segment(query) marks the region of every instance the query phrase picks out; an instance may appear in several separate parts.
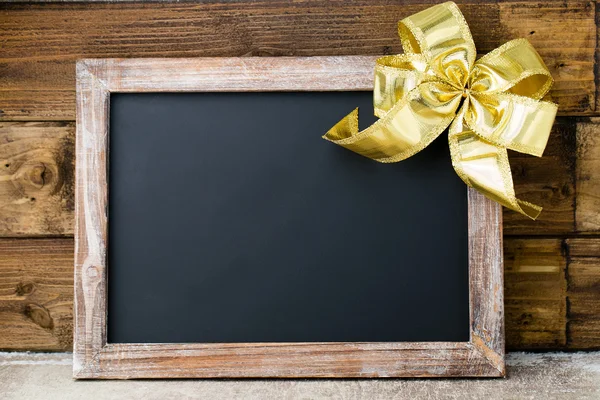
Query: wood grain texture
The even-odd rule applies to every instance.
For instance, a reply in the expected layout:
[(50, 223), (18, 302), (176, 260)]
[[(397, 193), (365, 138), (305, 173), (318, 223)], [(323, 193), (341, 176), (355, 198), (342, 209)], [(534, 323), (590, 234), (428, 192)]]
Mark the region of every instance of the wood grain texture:
[(508, 349), (517, 349), (522, 350), (564, 348), (567, 342), (566, 328), (567, 324), (567, 288), (566, 271), (567, 261), (563, 240), (559, 239), (515, 238), (506, 238), (504, 249), (505, 304), (506, 316), (506, 337)]
[[(80, 58), (136, 57), (276, 56), (363, 55), (381, 55), (401, 52), (396, 30), (397, 21), (426, 8), (436, 2), (419, 0), (334, 1), (312, 0), (294, 1), (204, 1), (200, 3), (36, 4), (0, 4), (0, 36), (3, 40), (0, 61), (0, 118), (7, 120), (73, 120), (75, 115), (75, 61)], [(559, 112), (566, 116), (595, 113), (594, 53), (596, 47), (595, 4), (591, 1), (564, 1), (481, 2), (457, 1), (471, 29), (479, 52), (485, 53), (512, 39), (524, 37), (530, 40), (545, 60), (556, 81), (552, 94), (559, 105)]]
[(0, 239), (0, 348), (7, 350), (36, 350), (67, 351), (71, 349), (72, 342), (73, 280), (73, 239)]
[(470, 320), (470, 338), (469, 342), (393, 343), (369, 343), (153, 344), (108, 344), (106, 339), (107, 235), (108, 218), (107, 175), (109, 92), (194, 91), (303, 91), (370, 90), (372, 57), (321, 57), (301, 58), (279, 57), (275, 58), (190, 59), (84, 60), (77, 63), (76, 189), (74, 335), (74, 378), (93, 379), (237, 377), (333, 377), (504, 376), (504, 343), (501, 209), (499, 205), (468, 187)]
[(73, 227), (74, 195), (73, 191), (74, 179), (74, 152), (75, 130), (74, 124), (61, 122), (40, 122), (18, 123), (5, 122), (0, 124), (0, 236), (53, 235), (72, 235)]
[(576, 131), (578, 127), (577, 121), (572, 118), (558, 118), (555, 122), (546, 148), (542, 157), (535, 157), (509, 150), (509, 157), (515, 190), (517, 197), (543, 207), (542, 214), (534, 221), (518, 213), (504, 208), (504, 235), (561, 235), (573, 233), (575, 229), (575, 205), (577, 193), (576, 188)]
[(600, 112), (600, 87), (599, 83), (600, 79), (600, 7), (595, 1), (596, 15), (596, 50), (594, 60), (595, 60), (596, 92), (596, 110)]
[[(100, 80), (96, 79), (86, 64), (78, 62), (77, 97), (76, 156), (75, 246), (74, 297), (74, 324), (73, 357), (74, 371), (82, 370), (95, 359), (99, 351), (106, 343), (106, 266), (108, 219), (108, 195), (107, 178), (109, 95), (107, 88)], [(92, 68), (96, 73), (99, 68)]]
[(569, 305), (568, 314), (569, 319), (568, 326), (568, 347), (575, 349), (600, 349), (600, 238), (574, 238), (567, 240), (569, 256), (568, 273), (568, 288), (567, 292)]
[(575, 151), (577, 156), (576, 173), (577, 190), (576, 217), (576, 228), (578, 232), (585, 233), (600, 233), (600, 118), (591, 118), (589, 119), (580, 121), (577, 125), (577, 146)]
[(127, 59), (86, 59), (78, 61), (78, 69), (86, 71), (93, 76), (96, 82), (110, 92), (173, 92), (196, 91), (210, 92), (313, 91), (371, 91), (373, 87), (373, 68), (376, 56), (341, 56), (323, 57), (310, 57), (231, 57)]
[(105, 346), (87, 370), (78, 374), (76, 378), (99, 378), (114, 379), (171, 377), (176, 378), (245, 378), (258, 376), (268, 378), (296, 378), (300, 377), (323, 378), (341, 377), (374, 378), (403, 376), (410, 377), (481, 376), (500, 376), (500, 372), (472, 344), (460, 342), (453, 343), (438, 342), (434, 343), (306, 343), (192, 344), (114, 344)]
[(505, 352), (503, 259), (502, 214), (501, 205), (487, 198), (476, 190), (469, 188), (468, 193), (469, 278), (470, 316), (470, 341), (503, 377), (505, 372), (504, 356)]
[(595, 25), (590, 18), (595, 18), (596, 2), (552, 1), (499, 1), (500, 20), (507, 35), (512, 38), (525, 37), (531, 42), (543, 58), (555, 81), (551, 94), (553, 100), (559, 104), (559, 113), (565, 115), (574, 115), (576, 109), (587, 109), (584, 113), (590, 114), (596, 112), (595, 103), (595, 63), (593, 62), (596, 50)]

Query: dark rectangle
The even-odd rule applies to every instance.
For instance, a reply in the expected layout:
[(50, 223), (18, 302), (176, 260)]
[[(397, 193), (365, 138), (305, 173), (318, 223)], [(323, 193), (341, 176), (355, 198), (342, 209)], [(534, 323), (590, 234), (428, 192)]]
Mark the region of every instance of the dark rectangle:
[(322, 140), (321, 135), (356, 106), (361, 106), (363, 122), (372, 122), (372, 92), (328, 92), (278, 93), (179, 93), (111, 94), (110, 119), (108, 339), (109, 343), (256, 342), (322, 342), (469, 341), (469, 299), (467, 229), (467, 190), (452, 168), (445, 133), (421, 153), (397, 164), (379, 164)]

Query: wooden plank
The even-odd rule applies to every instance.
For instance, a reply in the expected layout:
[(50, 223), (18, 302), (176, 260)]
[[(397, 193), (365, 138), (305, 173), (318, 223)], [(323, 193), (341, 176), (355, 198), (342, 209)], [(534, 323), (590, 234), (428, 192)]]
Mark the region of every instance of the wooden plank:
[[(4, 38), (0, 60), (0, 120), (74, 120), (75, 60), (80, 58), (129, 57), (180, 57), (294, 55), (300, 56), (361, 54), (378, 55), (401, 52), (396, 30), (396, 21), (432, 5), (432, 1), (414, 0), (400, 2), (389, 0), (342, 2), (315, 0), (295, 1), (242, 1), (230, 2), (206, 1), (201, 3), (33, 4), (0, 4), (0, 37)], [(594, 5), (593, 1), (574, 0), (566, 2), (540, 1), (502, 2), (489, 1), (483, 2), (458, 1), (472, 32), (480, 53), (485, 53), (509, 40), (526, 36), (540, 52), (557, 81), (552, 93), (559, 105), (559, 112), (565, 115), (589, 114), (595, 111), (594, 54), (596, 43), (596, 28), (594, 22)]]
[(595, 5), (596, 11), (596, 48), (594, 60), (595, 60), (596, 89), (596, 113), (600, 111), (600, 24), (598, 23), (600, 20), (600, 8), (596, 1)]
[(72, 345), (73, 279), (73, 239), (0, 239), (0, 349), (11, 350), (40, 350), (61, 351), (70, 350)]
[(576, 204), (576, 228), (578, 232), (587, 233), (595, 233), (600, 232), (600, 174), (598, 173), (600, 170), (600, 118), (588, 118), (590, 119), (580, 121), (577, 125), (576, 135), (577, 139), (576, 152), (577, 156), (576, 171), (576, 185), (577, 189)]
[[(327, 57), (315, 56), (313, 57), (230, 57), (178, 58), (109, 59), (85, 59), (78, 62), (78, 71), (86, 69), (82, 74), (90, 74), (109, 92), (125, 93), (160, 92), (261, 92), (284, 91), (288, 92), (305, 91), (373, 91), (373, 67), (377, 56), (331, 56)], [(177, 74), (167, 75), (166, 71), (170, 72), (177, 68)]]
[(600, 349), (600, 238), (575, 238), (567, 240), (570, 261), (568, 267), (568, 288), (567, 293), (569, 302), (568, 315), (569, 320), (567, 332), (568, 336), (568, 347), (574, 349)]
[[(0, 124), (0, 211), (0, 237), (59, 235), (72, 235), (74, 216), (73, 178), (74, 174), (74, 128), (71, 123), (47, 122), (43, 123), (5, 122)], [(519, 197), (545, 207), (537, 222), (509, 210), (504, 210), (505, 235), (566, 234), (574, 231), (575, 178), (575, 133), (580, 127), (571, 119), (559, 118), (555, 124), (544, 156), (539, 158), (513, 152), (509, 154), (516, 192)], [(597, 218), (592, 204), (589, 208), (589, 222)], [(593, 151), (600, 151), (600, 144), (589, 147)], [(593, 120), (594, 129), (598, 121)], [(588, 119), (583, 123), (589, 125)]]
[[(109, 93), (104, 84), (93, 76), (85, 64), (79, 62), (77, 84), (76, 167), (76, 197), (75, 232), (78, 236), (75, 240), (75, 258), (74, 281), (75, 298), (81, 298), (80, 302), (75, 302), (74, 313), (74, 339), (73, 343), (74, 361), (74, 371), (80, 370), (94, 358), (99, 347), (106, 343), (106, 319), (107, 305), (106, 290), (107, 284), (108, 190), (107, 179), (108, 171)], [(91, 212), (83, 214), (84, 207)]]
[(5, 122), (0, 124), (0, 236), (53, 235), (72, 234), (73, 228), (74, 196), (73, 192), (74, 178), (74, 127), (73, 123), (55, 122), (42, 123), (38, 122), (21, 123)]
[(567, 307), (566, 296), (566, 279), (565, 275), (566, 261), (562, 241), (558, 239), (530, 239), (506, 238), (504, 247), (505, 273), (505, 299), (507, 348), (512, 350), (537, 349), (553, 349), (564, 348), (566, 344)]
[(534, 221), (518, 213), (504, 208), (504, 235), (554, 235), (567, 234), (573, 232), (574, 226), (575, 211), (574, 207), (576, 194), (575, 179), (576, 157), (575, 146), (577, 123), (573, 118), (558, 118), (554, 125), (545, 151), (542, 157), (535, 157), (509, 150), (509, 158), (517, 197), (543, 207), (543, 210), (538, 219)]
[[(23, 239), (0, 239), (0, 332), (0, 350), (72, 350), (73, 259), (74, 243), (73, 238), (27, 238)], [(505, 238), (505, 275), (506, 347), (511, 350), (540, 349), (557, 349), (566, 347), (566, 284), (564, 273), (566, 261), (560, 239), (529, 239)], [(571, 347), (580, 346), (598, 339), (600, 326), (593, 308), (587, 308), (587, 312), (592, 314), (591, 318), (583, 315), (571, 325)], [(576, 244), (575, 250), (582, 248)], [(596, 239), (596, 246), (600, 245)]]
[(267, 378), (295, 378), (300, 377), (323, 378), (388, 378), (400, 375), (410, 377), (501, 377), (499, 371), (468, 342), (418, 342), (356, 343), (347, 342), (343, 343), (235, 343), (219, 344), (215, 343), (155, 344), (108, 344), (94, 361), (95, 368), (77, 374), (74, 378), (95, 379), (178, 378), (246, 378), (257, 375)]
[(505, 333), (504, 300), (503, 247), (503, 227), (501, 206), (474, 189), (468, 188), (468, 212), (469, 296), (470, 322), (470, 340), (468, 344), (472, 345), (479, 350), (480, 356), (473, 359), (483, 358), (488, 360), (487, 366), (497, 369), (492, 373), (481, 372), (468, 373), (469, 367), (463, 366), (464, 371), (460, 376), (505, 376)]
[(531, 42), (543, 58), (555, 81), (551, 94), (553, 100), (559, 104), (559, 113), (563, 115), (588, 114), (595, 112), (596, 92), (594, 65), (593, 61), (596, 49), (596, 25), (590, 19), (595, 17), (595, 2), (553, 1), (499, 1), (500, 21), (508, 37), (513, 38), (525, 37)]
[[(42, 90), (36, 91), (24, 89), (17, 89), (9, 91), (4, 91), (0, 89), (0, 121), (12, 121), (23, 120), (48, 121), (53, 120), (58, 121), (63, 120), (65, 121), (74, 120), (72, 106), (75, 102), (75, 91), (53, 90)], [(0, 76), (0, 82), (2, 82), (2, 76)]]

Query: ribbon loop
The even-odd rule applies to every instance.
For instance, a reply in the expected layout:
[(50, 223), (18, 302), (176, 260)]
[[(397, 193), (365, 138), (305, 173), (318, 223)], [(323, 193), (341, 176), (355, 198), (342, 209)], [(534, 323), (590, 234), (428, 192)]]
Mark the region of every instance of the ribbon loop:
[(465, 116), (465, 120), (470, 129), (483, 138), (498, 145), (517, 151), (540, 157), (546, 146), (557, 110), (557, 106), (553, 103), (542, 101), (536, 101), (530, 98), (506, 93), (498, 93), (491, 95), (475, 94), (471, 96), (470, 106)]
[[(323, 138), (378, 162), (395, 162), (408, 158), (425, 148), (450, 125), (449, 142), (454, 169), (464, 182), (500, 204), (534, 219), (539, 215), (541, 208), (516, 198), (508, 159), (507, 148), (540, 157), (544, 151), (557, 110), (556, 104), (541, 100), (548, 91), (553, 81), (547, 68), (539, 55), (526, 39), (517, 39), (507, 43), (475, 62), (476, 50), (468, 27), (456, 4), (449, 2), (435, 6), (402, 20), (399, 24), (399, 34), (406, 54), (379, 58), (375, 67), (374, 88), (374, 108), (379, 120), (363, 131), (358, 131), (358, 109), (354, 110), (326, 133)], [(464, 98), (457, 117), (456, 112)]]
[(429, 65), (439, 77), (460, 87), (464, 87), (476, 59), (476, 49), (468, 26), (456, 4), (452, 2), (447, 2), (427, 9), (402, 20), (398, 26), (399, 33), (405, 53), (418, 53), (423, 54)]
[(374, 85), (374, 92), (373, 90), (375, 115), (380, 118), (387, 113), (395, 104), (402, 99), (413, 89), (422, 82), (426, 74), (427, 69), (427, 65), (423, 56), (414, 54), (404, 55), (388, 56), (382, 57), (377, 60), (375, 68)]
[(548, 92), (553, 82), (552, 78), (545, 64), (533, 46), (525, 39), (517, 39), (508, 42), (479, 59), (475, 64), (469, 79), (469, 87), (474, 91), (491, 93), (498, 92), (506, 92), (539, 100)]

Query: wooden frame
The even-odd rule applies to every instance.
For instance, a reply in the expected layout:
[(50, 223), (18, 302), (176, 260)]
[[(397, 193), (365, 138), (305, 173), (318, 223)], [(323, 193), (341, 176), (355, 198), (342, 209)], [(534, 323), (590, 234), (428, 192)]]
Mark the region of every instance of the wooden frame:
[(500, 377), (505, 375), (504, 356), (502, 231), (501, 207), (472, 189), (468, 188), (469, 236), (470, 337), (469, 342), (311, 343), (170, 344), (108, 344), (106, 338), (107, 239), (108, 217), (107, 168), (110, 92), (295, 91), (346, 91), (371, 90), (375, 57), (353, 56), (352, 57), (143, 59), (110, 59), (82, 60), (77, 63), (76, 219), (75, 243), (74, 377), (114, 379), (145, 378), (252, 378), (282, 377), (286, 378), (375, 377)]

